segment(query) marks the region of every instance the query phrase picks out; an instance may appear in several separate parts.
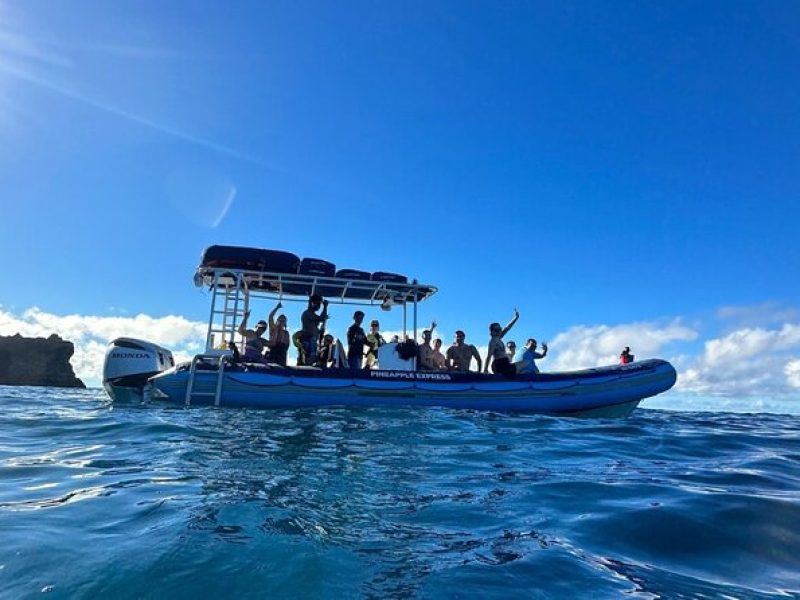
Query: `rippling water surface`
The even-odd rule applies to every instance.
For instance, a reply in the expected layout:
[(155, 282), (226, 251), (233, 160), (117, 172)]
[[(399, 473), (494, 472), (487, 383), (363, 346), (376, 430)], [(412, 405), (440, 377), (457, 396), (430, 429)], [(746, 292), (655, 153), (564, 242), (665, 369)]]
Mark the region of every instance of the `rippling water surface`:
[(101, 390), (69, 391), (41, 388), (0, 388), (0, 595), (4, 598), (214, 598), (218, 597), (453, 598), (565, 597), (710, 598), (800, 597), (800, 418), (796, 416), (689, 413), (641, 410), (625, 420), (585, 420), (436, 409), (338, 409), (262, 411), (233, 409), (112, 406)]

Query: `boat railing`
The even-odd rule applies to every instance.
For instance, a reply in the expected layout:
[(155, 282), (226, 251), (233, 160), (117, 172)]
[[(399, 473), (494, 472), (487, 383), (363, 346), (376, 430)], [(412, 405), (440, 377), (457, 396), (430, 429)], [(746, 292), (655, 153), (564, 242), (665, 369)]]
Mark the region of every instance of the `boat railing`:
[[(238, 326), (248, 311), (252, 299), (306, 302), (311, 294), (317, 294), (334, 303), (372, 306), (379, 306), (387, 311), (396, 305), (402, 308), (402, 327), (404, 334), (407, 330), (408, 307), (412, 307), (413, 329), (416, 337), (417, 305), (438, 291), (435, 286), (413, 282), (359, 280), (346, 278), (214, 267), (199, 267), (194, 278), (196, 286), (209, 289), (212, 295), (206, 342), (206, 352), (227, 347), (228, 343), (236, 339)], [(240, 351), (244, 351), (244, 339), (239, 340)]]
[(304, 301), (312, 294), (319, 294), (331, 301), (347, 304), (376, 305), (384, 303), (388, 300), (395, 304), (411, 303), (424, 301), (439, 290), (433, 285), (421, 284), (414, 280), (410, 283), (406, 282), (364, 280), (301, 274), (233, 269), (218, 267), (200, 267), (195, 276), (195, 283), (198, 287), (219, 288), (241, 288), (251, 295), (270, 299)]

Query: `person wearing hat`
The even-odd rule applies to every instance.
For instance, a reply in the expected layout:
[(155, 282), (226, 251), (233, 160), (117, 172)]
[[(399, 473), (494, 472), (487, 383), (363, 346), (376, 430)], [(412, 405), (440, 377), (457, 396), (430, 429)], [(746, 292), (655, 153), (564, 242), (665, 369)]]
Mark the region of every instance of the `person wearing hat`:
[(364, 356), (364, 347), (367, 342), (367, 337), (361, 325), (365, 316), (363, 311), (358, 310), (353, 313), (353, 323), (349, 328), (347, 332), (348, 349), (347, 354), (348, 364), (351, 369), (361, 369)]
[(377, 356), (378, 348), (386, 343), (379, 331), (379, 320), (372, 320), (370, 326), (370, 333), (366, 335), (366, 340), (369, 347), (366, 357), (366, 368), (373, 368), (373, 366), (377, 364)]
[(263, 336), (266, 331), (268, 326), (265, 320), (258, 321), (254, 330), (247, 329), (247, 321), (251, 312), (249, 310), (244, 313), (244, 317), (238, 328), (238, 333), (245, 338), (245, 353), (243, 359), (246, 362), (253, 362), (266, 364), (267, 362), (263, 354), (266, 344)]

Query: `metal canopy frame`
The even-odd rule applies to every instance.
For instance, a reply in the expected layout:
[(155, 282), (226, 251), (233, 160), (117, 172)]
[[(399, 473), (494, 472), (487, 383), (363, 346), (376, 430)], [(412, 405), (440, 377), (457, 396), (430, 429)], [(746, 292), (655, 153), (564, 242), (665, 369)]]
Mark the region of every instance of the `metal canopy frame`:
[(410, 304), (412, 308), (414, 340), (417, 336), (417, 312), (419, 303), (431, 297), (438, 289), (431, 285), (419, 284), (415, 280), (409, 283), (357, 280), (345, 278), (224, 268), (220, 267), (199, 267), (194, 278), (195, 286), (211, 289), (212, 295), (206, 342), (206, 352), (213, 352), (220, 343), (224, 344), (235, 339), (238, 325), (249, 308), (252, 298), (283, 301), (306, 302), (311, 294), (319, 294), (331, 302), (346, 305), (379, 306), (385, 308), (400, 304), (403, 309), (402, 325), (404, 334), (407, 334), (407, 312)]

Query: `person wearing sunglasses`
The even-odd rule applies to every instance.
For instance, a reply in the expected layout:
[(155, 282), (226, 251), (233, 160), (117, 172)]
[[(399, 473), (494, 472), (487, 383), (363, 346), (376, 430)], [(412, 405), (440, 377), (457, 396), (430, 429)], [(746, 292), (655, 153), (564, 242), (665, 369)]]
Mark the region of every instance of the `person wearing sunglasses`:
[(507, 350), (507, 354), (509, 358), (509, 359), (513, 364), (515, 356), (516, 352), (516, 345), (515, 341), (512, 340), (508, 342), (506, 346)]
[(245, 353), (243, 359), (246, 362), (266, 364), (267, 360), (264, 356), (264, 351), (266, 347), (266, 343), (263, 336), (267, 329), (267, 322), (263, 320), (258, 321), (254, 330), (247, 328), (247, 321), (251, 312), (248, 309), (244, 314), (241, 322), (238, 328), (238, 333), (244, 337), (245, 341)]
[(490, 362), (492, 365), (492, 370), (495, 374), (499, 374), (508, 377), (513, 377), (517, 371), (515, 365), (510, 361), (503, 338), (519, 319), (520, 313), (515, 307), (514, 311), (515, 315), (509, 323), (504, 328), (498, 323), (492, 323), (489, 328), (490, 332), (490, 338), (487, 355), (487, 359), (483, 369), (483, 373), (488, 373)]
[(370, 324), (370, 332), (366, 335), (366, 339), (368, 347), (366, 358), (366, 368), (374, 368), (377, 364), (377, 358), (378, 348), (386, 343), (379, 331), (379, 320), (372, 320)]

